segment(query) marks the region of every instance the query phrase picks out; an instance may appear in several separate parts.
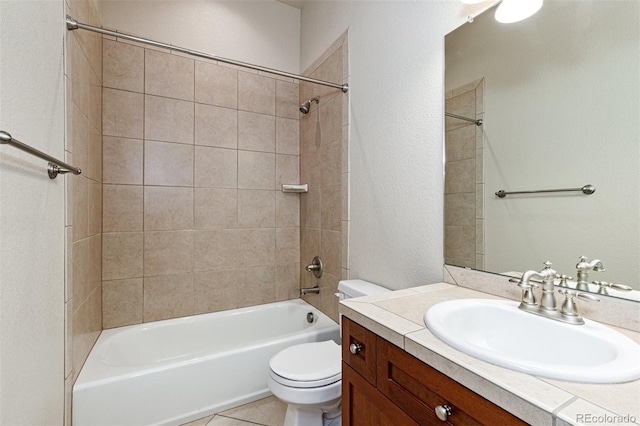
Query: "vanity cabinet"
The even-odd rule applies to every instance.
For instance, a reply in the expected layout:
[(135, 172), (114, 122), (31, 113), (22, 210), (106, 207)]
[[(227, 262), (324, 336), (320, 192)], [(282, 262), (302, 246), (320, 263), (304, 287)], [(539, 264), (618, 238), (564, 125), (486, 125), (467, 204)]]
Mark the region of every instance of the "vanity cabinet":
[(342, 408), (343, 424), (356, 426), (389, 425), (433, 425), (445, 424), (458, 425), (525, 425), (526, 423), (397, 347), (347, 318), (342, 316), (343, 332), (342, 338), (343, 364), (343, 395)]

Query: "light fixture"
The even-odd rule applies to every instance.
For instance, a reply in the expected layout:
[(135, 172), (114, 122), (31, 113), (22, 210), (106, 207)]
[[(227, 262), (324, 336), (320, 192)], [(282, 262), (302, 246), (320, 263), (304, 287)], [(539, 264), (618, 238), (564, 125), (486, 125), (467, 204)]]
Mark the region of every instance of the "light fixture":
[(483, 3), (488, 3), (482, 9), (467, 17), (467, 22), (473, 22), (474, 18), (483, 13), (497, 4), (498, 6), (494, 15), (496, 20), (501, 23), (512, 23), (521, 21), (535, 14), (543, 6), (543, 0), (460, 0), (463, 4), (472, 5)]
[(521, 21), (530, 17), (540, 10), (543, 4), (543, 0), (502, 0), (501, 4), (497, 8), (495, 14), (495, 19), (501, 23), (512, 23)]

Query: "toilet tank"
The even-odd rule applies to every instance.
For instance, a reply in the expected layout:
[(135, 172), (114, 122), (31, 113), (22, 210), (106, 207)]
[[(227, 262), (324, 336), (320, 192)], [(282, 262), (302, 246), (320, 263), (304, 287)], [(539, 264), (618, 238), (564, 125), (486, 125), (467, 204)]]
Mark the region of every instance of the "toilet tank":
[(340, 300), (383, 293), (391, 291), (388, 289), (380, 286), (363, 280), (355, 279), (357, 280), (345, 280), (339, 281), (338, 288), (338, 292), (336, 294)]

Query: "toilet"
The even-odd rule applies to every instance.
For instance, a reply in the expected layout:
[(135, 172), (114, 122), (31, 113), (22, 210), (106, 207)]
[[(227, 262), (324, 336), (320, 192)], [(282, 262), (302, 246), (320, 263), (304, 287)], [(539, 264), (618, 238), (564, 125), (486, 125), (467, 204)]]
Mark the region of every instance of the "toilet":
[[(268, 380), (268, 387), (274, 395), (287, 404), (287, 409), (284, 422), (284, 426), (339, 426), (341, 409), (341, 346), (332, 340), (299, 344), (287, 348), (272, 357), (269, 363), (270, 368)], [(347, 280), (339, 282), (337, 295), (340, 300), (386, 292), (390, 290), (362, 280)]]

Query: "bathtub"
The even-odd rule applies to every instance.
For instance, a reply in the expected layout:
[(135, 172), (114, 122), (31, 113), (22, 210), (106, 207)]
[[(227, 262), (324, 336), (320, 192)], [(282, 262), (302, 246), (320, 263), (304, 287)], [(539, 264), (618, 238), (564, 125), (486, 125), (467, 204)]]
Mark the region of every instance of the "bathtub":
[[(178, 425), (271, 395), (267, 387), (268, 363), (271, 357), (284, 348), (299, 343), (327, 340), (339, 341), (339, 326), (324, 314), (301, 299), (233, 310), (111, 329), (102, 332), (90, 354), (73, 388), (73, 426), (96, 425)], [(312, 324), (307, 321), (309, 312), (313, 313)]]

